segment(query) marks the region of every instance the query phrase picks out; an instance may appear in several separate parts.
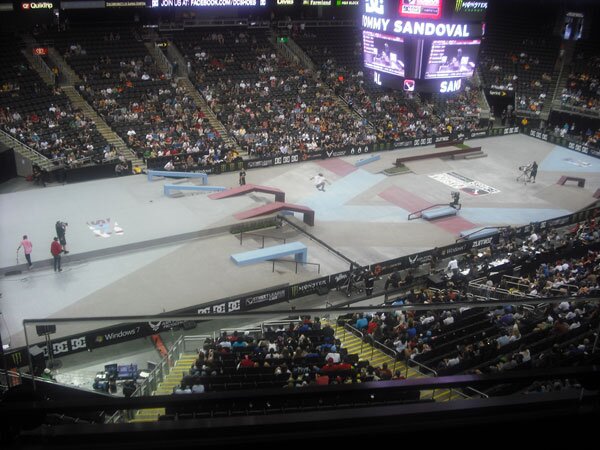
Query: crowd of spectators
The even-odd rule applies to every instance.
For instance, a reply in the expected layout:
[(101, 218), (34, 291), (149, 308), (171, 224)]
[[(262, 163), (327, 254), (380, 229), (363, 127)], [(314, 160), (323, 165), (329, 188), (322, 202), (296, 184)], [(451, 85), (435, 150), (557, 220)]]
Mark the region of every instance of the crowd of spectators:
[[(499, 298), (506, 301), (506, 305), (490, 311), (475, 303), (472, 307), (451, 308), (451, 303), (472, 299), (471, 288), (456, 290), (452, 282), (444, 289), (410, 289), (395, 300), (391, 305), (448, 304), (448, 309), (419, 312), (415, 310), (350, 314), (342, 319), (372, 340), (396, 352), (399, 359), (421, 364), (424, 370), (444, 374), (463, 372), (480, 373), (500, 372), (517, 367), (553, 367), (567, 361), (578, 361), (591, 353), (591, 342), (600, 317), (600, 307), (597, 302), (574, 299), (596, 297), (600, 291), (600, 253), (596, 249), (600, 235), (595, 219), (591, 219), (560, 231), (553, 230), (532, 232), (526, 239), (519, 239), (508, 229), (502, 243), (490, 249), (489, 254), (479, 254), (479, 280), (485, 281), (491, 259), (502, 260), (513, 267), (515, 262), (540, 255), (544, 263), (524, 265), (522, 270), (532, 269), (520, 277), (503, 277), (499, 283), (493, 283), (489, 277), (486, 286), (489, 299)], [(473, 269), (477, 256), (464, 259), (450, 279), (455, 281)], [(567, 298), (558, 304), (535, 303), (535, 298), (545, 299), (560, 297)], [(532, 299), (527, 305), (520, 304), (510, 305), (511, 299), (526, 298)], [(569, 257), (569, 252), (579, 249), (578, 255)], [(506, 255), (515, 255), (512, 266)], [(394, 273), (390, 278), (401, 280), (400, 274)], [(496, 266), (495, 270), (502, 270), (502, 266)], [(402, 280), (397, 284), (402, 289)]]
[(225, 124), (244, 150), (253, 157), (272, 156), (297, 152), (304, 153), (348, 146), (372, 143), (376, 138), (364, 121), (341, 106), (331, 91), (309, 72), (277, 54), (263, 30), (248, 30), (239, 32), (229, 31), (222, 32), (210, 31), (197, 34), (192, 39), (178, 40), (178, 44), (186, 56), (190, 69), (194, 72), (196, 85), (221, 122)]
[(118, 158), (111, 147), (99, 134), (93, 122), (85, 118), (82, 112), (73, 108), (58, 88), (54, 88), (53, 93), (58, 102), (49, 104), (46, 111), (40, 109), (22, 114), (17, 110), (12, 111), (10, 107), (0, 109), (0, 125), (2, 129), (26, 145), (52, 160), (65, 164), (69, 167), (74, 167), (91, 162), (96, 163), (108, 162)]
[(137, 154), (148, 162), (156, 158), (161, 166), (170, 161), (178, 169), (185, 170), (197, 166), (204, 166), (235, 157), (230, 146), (226, 145), (219, 132), (212, 127), (203, 112), (185, 90), (159, 68), (134, 29), (125, 28), (112, 30), (97, 28), (82, 34), (82, 30), (73, 30), (59, 35), (65, 59), (78, 73), (82, 81), (77, 87), (79, 91), (104, 119)]
[(575, 57), (573, 64), (573, 69), (568, 77), (566, 85), (561, 94), (561, 103), (563, 107), (576, 108), (586, 111), (598, 113), (600, 110), (600, 83), (598, 74), (600, 70), (600, 57), (596, 54), (586, 54), (580, 51)]
[(304, 317), (301, 321), (286, 326), (281, 325), (257, 334), (246, 332), (223, 333), (218, 339), (206, 341), (189, 373), (184, 375), (179, 386), (174, 389), (175, 394), (208, 392), (214, 390), (265, 387), (278, 387), (293, 388), (314, 385), (346, 384), (380, 380), (403, 379), (401, 372), (392, 373), (387, 364), (375, 368), (366, 361), (358, 362), (358, 356), (350, 354), (343, 346), (340, 340), (335, 338), (333, 328), (328, 324), (322, 324), (319, 318)]
[(96, 129), (95, 124), (84, 117), (81, 111), (74, 108), (62, 91), (56, 87), (49, 87), (32, 68), (13, 42), (9, 46), (2, 41), (0, 61), (3, 65), (0, 74), (0, 128), (14, 138), (55, 162), (72, 167), (92, 163), (100, 163), (106, 160), (104, 153), (111, 148)]
[[(321, 79), (348, 103), (347, 104), (376, 129), (378, 142), (393, 142), (419, 138), (456, 134), (478, 128), (479, 124), (479, 89), (469, 82), (463, 92), (438, 98), (407, 92), (382, 88), (368, 81), (370, 72), (362, 67), (362, 36), (354, 30), (343, 31), (306, 28), (297, 32), (297, 40), (307, 54), (317, 63)], [(345, 35), (344, 47), (340, 45), (339, 39), (335, 39), (340, 33)]]

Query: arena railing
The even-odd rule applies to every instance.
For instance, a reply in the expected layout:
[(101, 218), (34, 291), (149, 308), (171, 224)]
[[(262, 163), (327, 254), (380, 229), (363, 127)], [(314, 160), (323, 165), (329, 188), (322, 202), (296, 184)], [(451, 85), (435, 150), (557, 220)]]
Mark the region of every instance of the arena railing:
[[(217, 317), (228, 317), (232, 314), (249, 314), (255, 309), (277, 304), (317, 293), (319, 288), (333, 289), (351, 274), (350, 270), (291, 285), (282, 285), (258, 292), (252, 292), (191, 306), (171, 313), (178, 317), (175, 324), (167, 320), (170, 314), (166, 313), (147, 320), (159, 321), (158, 325), (149, 325), (147, 321), (133, 324), (122, 323), (90, 329), (87, 325), (78, 333), (53, 337), (51, 343), (59, 349), (61, 354), (67, 355), (119, 342), (123, 340), (131, 340), (170, 330), (175, 326), (180, 326), (187, 320), (200, 317), (212, 318)], [(473, 242), (464, 243), (452, 244), (445, 247), (371, 264), (370, 268), (381, 276), (392, 272), (400, 267), (406, 268), (429, 264), (436, 253), (443, 257), (462, 254), (471, 250)], [(572, 214), (540, 222), (515, 229), (516, 236), (525, 236), (535, 228), (550, 229), (556, 227), (564, 227), (597, 216), (600, 208), (590, 208)], [(5, 359), (9, 367), (23, 367), (29, 364), (27, 349), (30, 343), (26, 340), (26, 346), (19, 347), (5, 354)], [(472, 282), (472, 287), (482, 289), (481, 293), (476, 291), (470, 298), (489, 301), (496, 297), (488, 295), (488, 287)], [(338, 299), (338, 304), (348, 305), (358, 300), (349, 301)], [(577, 251), (585, 253), (587, 247), (582, 245)], [(507, 291), (502, 293), (505, 299), (512, 298)], [(103, 336), (119, 336), (104, 340)]]
[(21, 147), (32, 154), (32, 163), (39, 164), (43, 169), (48, 170), (54, 170), (54, 167), (52, 165), (52, 161), (42, 154), (12, 136), (8, 133), (3, 130), (0, 130), (0, 135), (10, 142), (17, 146)]
[[(517, 291), (521, 292), (526, 295), (528, 295), (520, 288), (529, 288), (529, 284), (523, 282), (521, 278), (508, 275), (503, 275), (502, 280), (503, 284), (509, 286), (513, 286)], [(572, 295), (577, 293), (579, 290), (579, 286), (568, 284), (564, 284), (559, 288), (551, 288), (550, 291), (558, 296)], [(566, 293), (561, 290), (563, 288), (567, 290)], [(530, 297), (535, 298), (535, 295)]]
[[(172, 346), (167, 357), (159, 365), (162, 375), (156, 375), (156, 380), (168, 374), (170, 369), (168, 361), (177, 358), (190, 344), (202, 342), (208, 337), (214, 337), (217, 329), (231, 329), (231, 324), (235, 323), (238, 331), (261, 322), (294, 321), (306, 316), (324, 316), (335, 317), (356, 313), (368, 313), (374, 310), (386, 313), (394, 313), (398, 311), (432, 311), (473, 307), (473, 302), (463, 301), (450, 304), (446, 303), (416, 304), (400, 306), (373, 306), (325, 308), (325, 305), (311, 309), (271, 309), (224, 314), (194, 314), (81, 318), (67, 319), (63, 318), (24, 320), (24, 331), (28, 349), (49, 353), (41, 339), (36, 343), (30, 341), (30, 335), (37, 325), (55, 325), (58, 337), (53, 340), (51, 350), (55, 359), (73, 356), (73, 361), (77, 361), (77, 353), (84, 351), (93, 352), (109, 345), (113, 348), (109, 357), (116, 360), (119, 356), (119, 344), (125, 344), (136, 338), (143, 337), (142, 328), (151, 324), (151, 334), (165, 333), (166, 336), (174, 336), (174, 342), (178, 343)], [(33, 374), (34, 363), (32, 354), (28, 352), (27, 356), (17, 353), (7, 354), (1, 363), (10, 368), (26, 365)], [(552, 297), (535, 299), (536, 303), (559, 304), (567, 299), (571, 303), (588, 302), (595, 304), (599, 301), (597, 297)], [(75, 328), (94, 330), (94, 324), (107, 322), (119, 324), (113, 331), (107, 330), (99, 334), (96, 330), (72, 336), (63, 336)], [(347, 332), (353, 333), (360, 337), (362, 342), (360, 351), (364, 351), (364, 334), (347, 323), (340, 331), (344, 337)], [(492, 309), (506, 305), (507, 300), (490, 300), (483, 305)], [(531, 303), (532, 299), (526, 297), (518, 299), (511, 299), (510, 303), (515, 305)], [(184, 323), (194, 322), (195, 327), (183, 327)], [(129, 353), (131, 344), (126, 344), (123, 349)], [(175, 338), (184, 335), (183, 342)], [(295, 319), (289, 319), (290, 311)], [(148, 341), (136, 341), (143, 345)], [(200, 345), (194, 345), (194, 352)], [(144, 389), (147, 394), (150, 389)]]
[(215, 337), (210, 335), (193, 335), (191, 336), (180, 336), (172, 345), (165, 356), (138, 386), (132, 395), (137, 397), (144, 396), (150, 396), (155, 392), (159, 384), (164, 381), (165, 377), (170, 373), (171, 369), (175, 363), (181, 356), (184, 352), (197, 351), (198, 346), (194, 346), (193, 350), (188, 349), (190, 344), (199, 342), (203, 343), (206, 338)]
[(588, 117), (598, 119), (596, 118), (600, 118), (600, 110), (592, 110), (588, 108), (580, 107), (567, 104), (559, 99), (557, 99), (553, 104), (553, 111), (566, 112), (571, 113)]
[(474, 298), (478, 300), (489, 301), (512, 301), (527, 298), (532, 299), (537, 297), (516, 291), (512, 291), (495, 286), (488, 286), (485, 281), (481, 282), (471, 281), (468, 285), (468, 293)]

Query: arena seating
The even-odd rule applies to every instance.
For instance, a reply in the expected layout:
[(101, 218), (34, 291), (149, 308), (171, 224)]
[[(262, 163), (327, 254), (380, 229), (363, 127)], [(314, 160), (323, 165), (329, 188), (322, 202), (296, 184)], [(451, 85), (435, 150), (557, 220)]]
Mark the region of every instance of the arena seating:
[(362, 145), (375, 141), (375, 135), (370, 133), (361, 121), (340, 107), (329, 89), (305, 71), (280, 57), (270, 42), (267, 29), (238, 28), (228, 30), (216, 29), (188, 30), (174, 34), (174, 40), (185, 56), (195, 75), (194, 82), (218, 118), (230, 129), (232, 134), (251, 157), (272, 156), (296, 151), (307, 152), (353, 145)]
[(49, 87), (29, 65), (21, 50), (23, 43), (12, 35), (0, 35), (0, 128), (15, 138), (57, 163), (64, 162), (73, 167), (116, 159), (116, 153), (112, 152), (108, 144), (95, 128), (95, 124), (85, 119), (82, 113), (74, 109), (66, 96), (57, 88)]
[(210, 126), (204, 114), (182, 88), (160, 71), (135, 29), (115, 26), (107, 27), (80, 28), (72, 27), (66, 32), (48, 34), (66, 60), (82, 79), (82, 83), (76, 88), (127, 144), (148, 161), (148, 167), (161, 169), (167, 161), (172, 161), (176, 170), (186, 170), (209, 165), (217, 161), (233, 159), (234, 155), (215, 130)]
[(535, 17), (524, 15), (516, 15), (511, 11), (499, 12), (493, 23), (486, 27), (486, 34), (480, 54), (480, 65), (485, 87), (515, 91), (517, 111), (539, 115), (548, 96), (552, 96), (554, 66), (559, 53), (559, 38), (553, 35), (551, 28), (552, 21), (547, 16), (548, 12), (540, 10)]
[[(578, 41), (574, 51), (574, 57), (573, 61), (565, 88), (561, 91), (561, 105), (569, 109), (574, 108), (577, 110), (585, 112), (600, 112), (600, 99), (598, 93), (599, 80), (598, 75), (600, 68), (600, 50), (596, 41), (592, 37), (588, 40)], [(578, 129), (578, 134), (582, 131)]]
[[(549, 239), (561, 243), (559, 247), (548, 247), (546, 234), (530, 251), (538, 254), (553, 249), (542, 260), (547, 262), (525, 269), (520, 278), (506, 277), (499, 285), (516, 296), (520, 290), (532, 300), (526, 304), (511, 305), (507, 298), (505, 305), (493, 308), (478, 307), (420, 312), (404, 311), (398, 314), (377, 313), (369, 314), (367, 331), (377, 341), (387, 347), (394, 348), (408, 364), (418, 363), (421, 370), (441, 376), (465, 373), (491, 373), (531, 368), (554, 367), (579, 361), (591, 362), (596, 355), (590, 354), (595, 331), (600, 321), (600, 305), (592, 298), (599, 292), (595, 274), (600, 255), (591, 244), (599, 239), (595, 219), (562, 230), (564, 241), (550, 231)], [(413, 290), (403, 295), (404, 304), (450, 302), (466, 295), (449, 288), (440, 292), (433, 288), (418, 294)], [(492, 396), (530, 389), (529, 385), (500, 385), (484, 390)], [(535, 297), (563, 297), (568, 292), (573, 297), (591, 297), (590, 301), (571, 301), (567, 297), (560, 304), (536, 303)], [(560, 252), (562, 248), (573, 248), (578, 245), (583, 246), (580, 256), (569, 258)], [(353, 326), (360, 317), (356, 312), (343, 319)], [(492, 284), (491, 299), (496, 295)]]
[(365, 80), (365, 74), (370, 72), (362, 67), (362, 38), (359, 30), (351, 28), (307, 28), (292, 37), (314, 61), (321, 72), (321, 78), (360, 115), (377, 129), (379, 141), (391, 142), (406, 139), (445, 135), (478, 128), (479, 120), (479, 109), (477, 105), (477, 91), (469, 84), (464, 92), (454, 95), (429, 98), (411, 93), (383, 89)]

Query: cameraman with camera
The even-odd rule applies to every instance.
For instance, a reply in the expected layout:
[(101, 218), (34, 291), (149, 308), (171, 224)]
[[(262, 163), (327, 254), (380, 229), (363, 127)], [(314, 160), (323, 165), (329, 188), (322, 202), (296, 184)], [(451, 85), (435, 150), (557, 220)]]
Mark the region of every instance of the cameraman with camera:
[(64, 254), (68, 254), (70, 252), (66, 250), (66, 246), (67, 244), (65, 235), (66, 233), (66, 228), (68, 225), (68, 223), (58, 220), (56, 223), (55, 227), (56, 231), (56, 235), (62, 247), (63, 252)]

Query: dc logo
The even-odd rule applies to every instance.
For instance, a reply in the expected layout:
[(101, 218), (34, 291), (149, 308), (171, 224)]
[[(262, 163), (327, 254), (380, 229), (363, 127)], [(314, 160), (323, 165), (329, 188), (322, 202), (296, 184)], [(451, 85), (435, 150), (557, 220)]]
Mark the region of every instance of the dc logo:
[(384, 14), (384, 0), (365, 0), (365, 9), (366, 13), (372, 13), (382, 15)]

